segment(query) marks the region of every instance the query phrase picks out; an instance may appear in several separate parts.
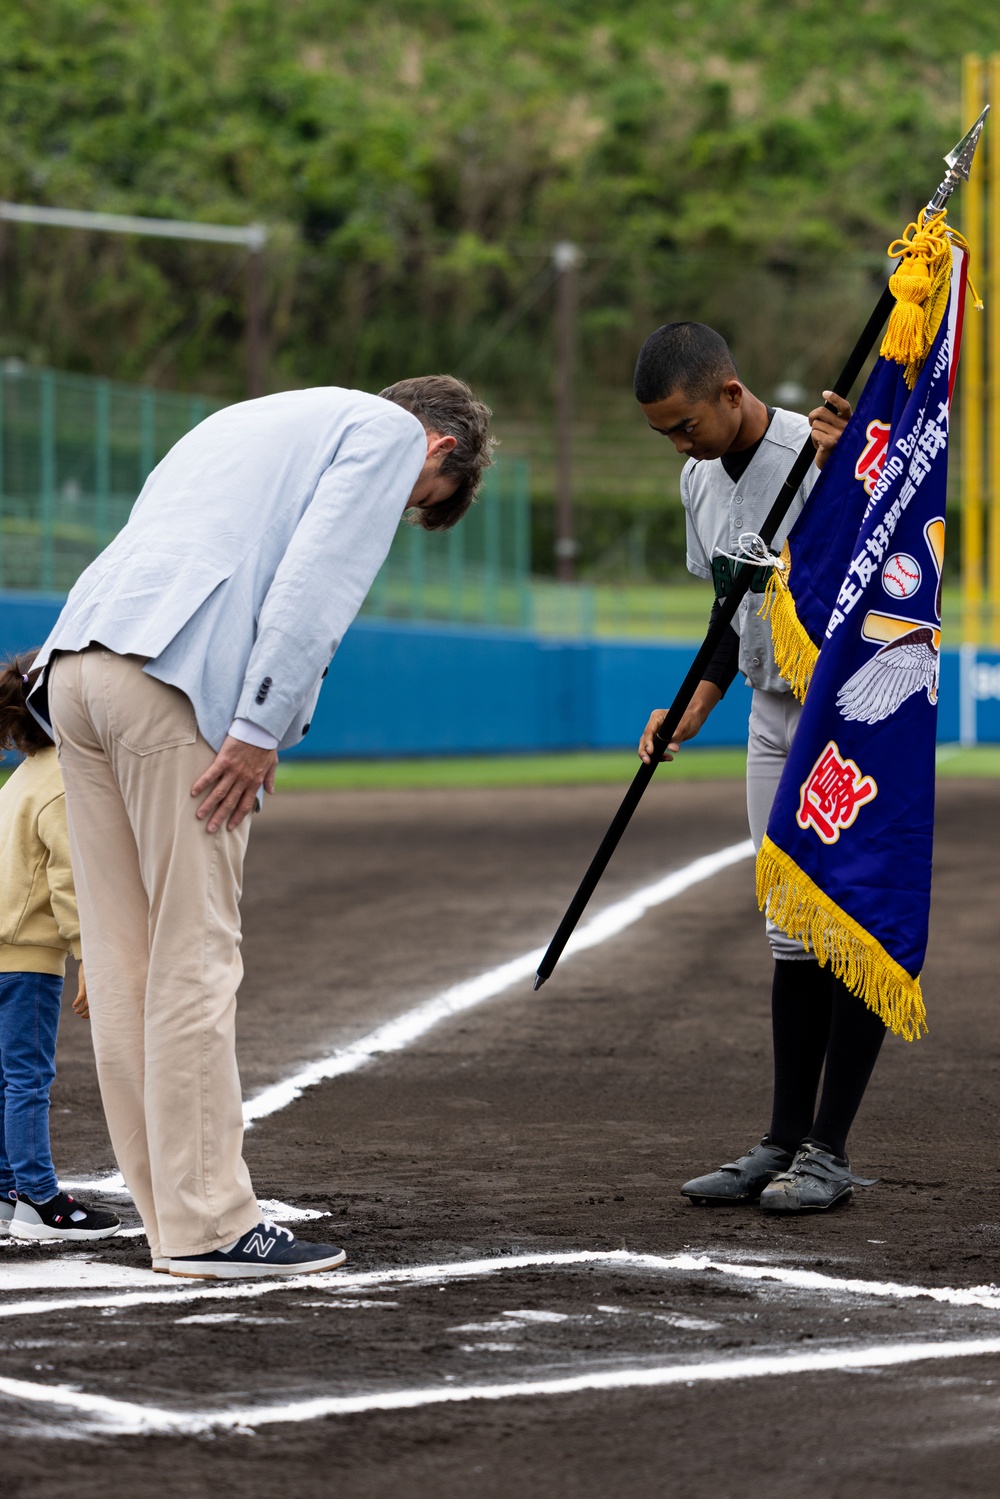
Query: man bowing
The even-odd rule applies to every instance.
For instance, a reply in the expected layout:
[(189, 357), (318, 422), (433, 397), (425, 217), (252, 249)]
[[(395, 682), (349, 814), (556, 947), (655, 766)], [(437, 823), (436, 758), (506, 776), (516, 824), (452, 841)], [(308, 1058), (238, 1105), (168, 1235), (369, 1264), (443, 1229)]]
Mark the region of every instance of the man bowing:
[(183, 437), (150, 475), (122, 532), (80, 577), (35, 664), (43, 669), (30, 704), (55, 737), (64, 780), (99, 1083), (115, 1155), (144, 1223), (155, 1269), (181, 1276), (231, 1277), (307, 1273), (342, 1264), (344, 1252), (330, 1245), (304, 1243), (262, 1218), (242, 1155), (242, 1103), (235, 1049), (236, 994), (241, 977), (239, 900), (251, 809), (261, 789), (272, 790), (278, 750), (301, 740), (331, 658), (369, 590), (406, 508), (427, 530), (454, 526), (470, 505), (490, 456), (489, 411), (462, 382), (447, 375), (402, 380), (377, 396), (333, 387), (286, 392), (224, 408)]

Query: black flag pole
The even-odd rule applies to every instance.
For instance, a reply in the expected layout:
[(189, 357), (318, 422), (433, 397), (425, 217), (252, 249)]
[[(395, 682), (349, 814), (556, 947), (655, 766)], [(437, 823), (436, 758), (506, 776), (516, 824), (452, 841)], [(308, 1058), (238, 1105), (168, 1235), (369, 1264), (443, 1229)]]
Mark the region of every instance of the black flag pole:
[[(661, 726), (653, 736), (658, 753), (649, 764), (641, 763), (631, 784), (562, 919), (538, 967), (533, 988), (537, 991), (553, 972), (656, 769), (658, 763), (673, 738), (694, 693), (750, 586), (756, 564), (736, 566), (731, 591), (723, 600)], [(887, 284), (832, 389), (833, 394), (846, 398), (858, 378), (892, 309), (895, 297)], [(927, 217), (943, 210), (960, 181), (968, 181), (972, 160), (989, 111), (988, 105), (968, 132), (944, 159), (949, 170), (924, 210)], [(787, 513), (816, 453), (810, 437), (805, 441), (758, 534), (769, 547)]]

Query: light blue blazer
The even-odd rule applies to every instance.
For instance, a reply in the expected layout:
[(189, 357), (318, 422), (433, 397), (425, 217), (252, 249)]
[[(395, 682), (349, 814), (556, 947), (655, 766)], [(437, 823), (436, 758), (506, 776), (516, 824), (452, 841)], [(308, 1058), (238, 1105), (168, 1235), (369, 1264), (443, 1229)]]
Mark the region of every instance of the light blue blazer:
[[(145, 671), (183, 691), (192, 702), (202, 735), (218, 750), (235, 718), (246, 718), (272, 734), (283, 749), (300, 741), (306, 729), (327, 667), (383, 562), (426, 455), (426, 431), (416, 417), (391, 402), (359, 391), (325, 387), (282, 393), (235, 405), (207, 418), (178, 442), (148, 477), (124, 529), (77, 581), (37, 660), (43, 667), (54, 652), (78, 651), (96, 642), (118, 653), (150, 657)], [(39, 717), (47, 718), (43, 678), (31, 702)]]

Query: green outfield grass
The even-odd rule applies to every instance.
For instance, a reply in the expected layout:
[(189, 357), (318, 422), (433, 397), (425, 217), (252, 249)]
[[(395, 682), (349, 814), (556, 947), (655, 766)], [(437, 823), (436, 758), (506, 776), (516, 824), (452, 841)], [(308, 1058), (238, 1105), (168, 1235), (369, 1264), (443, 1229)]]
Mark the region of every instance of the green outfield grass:
[[(514, 756), (489, 756), (396, 760), (288, 762), (278, 766), (277, 785), (280, 790), (331, 789), (412, 789), (424, 787), (489, 787), (628, 783), (640, 763), (634, 752), (616, 751)], [(737, 779), (744, 774), (745, 752), (740, 749), (698, 749), (688, 748), (659, 773), (686, 780)]]
[[(300, 761), (282, 762), (277, 772), (277, 786), (280, 791), (374, 789), (467, 788), (628, 783), (638, 765), (637, 757), (629, 750), (517, 756), (446, 757), (421, 759)], [(690, 746), (658, 774), (680, 780), (741, 779), (745, 769), (745, 751), (738, 748), (704, 749)], [(1000, 777), (1000, 745), (985, 745), (967, 749), (951, 745), (938, 748), (938, 774), (950, 777)], [(10, 769), (0, 769), (0, 785), (7, 779)]]
[(1000, 745), (983, 745), (964, 749), (957, 745), (939, 746), (937, 754), (937, 768), (939, 776), (993, 778), (1000, 776)]
[[(625, 751), (514, 756), (492, 756), (388, 760), (296, 761), (281, 764), (276, 784), (281, 791), (366, 789), (477, 788), (614, 783), (627, 784), (639, 764), (635, 754)], [(691, 746), (658, 773), (682, 780), (741, 779), (745, 769), (745, 751), (737, 748), (702, 749)], [(980, 746), (969, 749), (943, 745), (938, 752), (938, 771), (943, 777), (1000, 777), (1000, 746)]]

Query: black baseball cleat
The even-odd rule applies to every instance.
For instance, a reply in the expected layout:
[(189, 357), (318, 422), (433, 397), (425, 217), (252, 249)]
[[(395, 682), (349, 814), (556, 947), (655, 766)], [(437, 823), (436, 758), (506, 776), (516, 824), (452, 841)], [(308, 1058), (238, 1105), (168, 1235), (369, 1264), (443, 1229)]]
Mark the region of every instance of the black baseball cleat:
[(19, 1192), (10, 1226), (11, 1236), (34, 1241), (47, 1240), (84, 1241), (107, 1238), (117, 1233), (120, 1227), (120, 1220), (115, 1214), (88, 1206), (64, 1192), (59, 1192), (46, 1202), (38, 1203)]
[(296, 1239), (290, 1231), (265, 1219), (245, 1234), (232, 1247), (190, 1256), (171, 1256), (169, 1262), (169, 1274), (182, 1277), (230, 1279), (248, 1277), (281, 1276), (315, 1273), (339, 1267), (346, 1259), (346, 1252), (332, 1245), (307, 1243)]
[(805, 1142), (796, 1154), (789, 1168), (777, 1175), (761, 1194), (760, 1207), (763, 1212), (775, 1214), (792, 1214), (825, 1211), (850, 1198), (856, 1185), (873, 1186), (877, 1179), (866, 1179), (854, 1175), (846, 1158), (839, 1158), (813, 1142)]
[(761, 1141), (736, 1161), (725, 1164), (715, 1171), (687, 1182), (679, 1189), (693, 1204), (736, 1204), (756, 1202), (763, 1191), (776, 1175), (791, 1166), (793, 1157), (790, 1152), (779, 1147), (765, 1135)]

